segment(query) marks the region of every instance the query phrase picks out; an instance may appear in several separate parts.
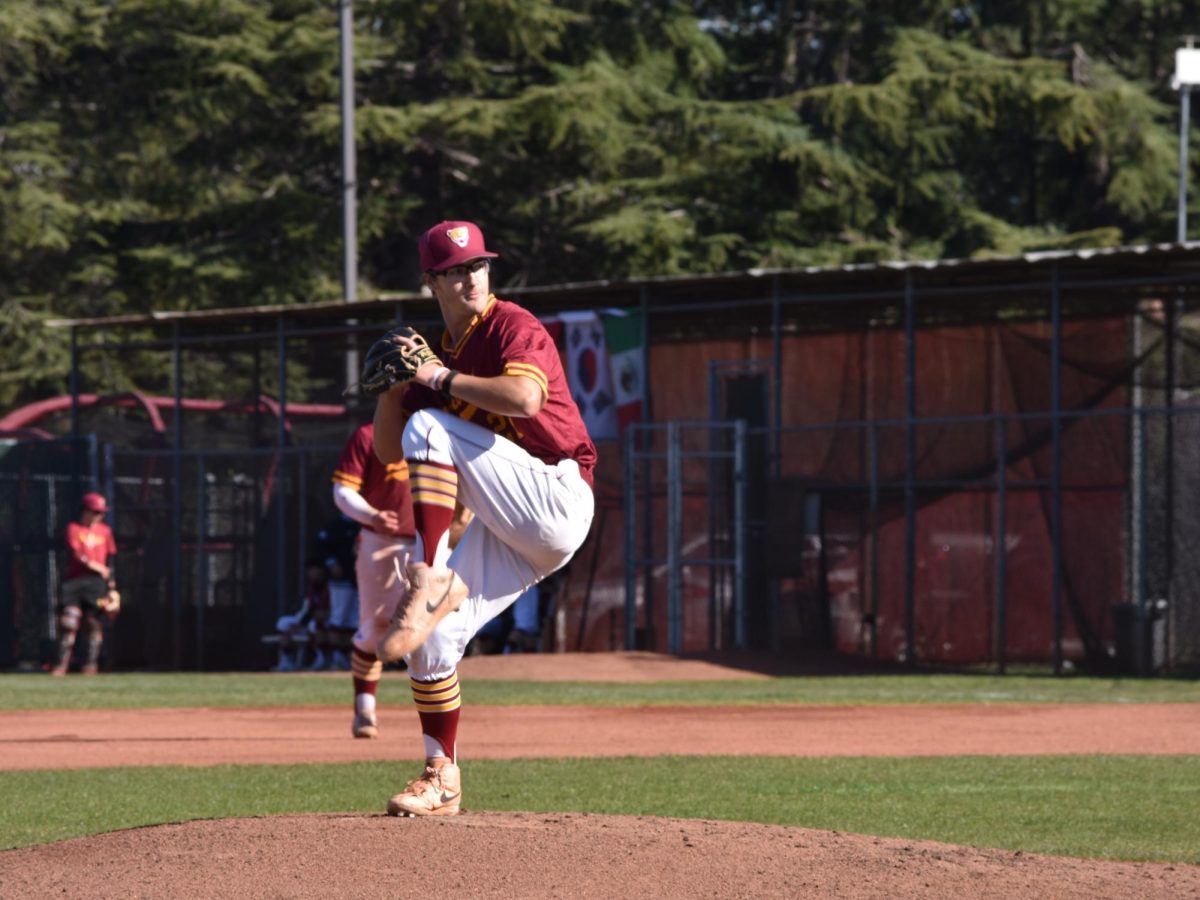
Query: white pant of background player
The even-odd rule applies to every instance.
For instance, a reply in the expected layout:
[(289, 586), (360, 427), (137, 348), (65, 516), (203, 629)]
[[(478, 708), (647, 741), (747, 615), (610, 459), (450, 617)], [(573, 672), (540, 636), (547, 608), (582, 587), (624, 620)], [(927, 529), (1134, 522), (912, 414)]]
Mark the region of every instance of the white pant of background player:
[(520, 446), (484, 428), (440, 410), (424, 409), (413, 414), (403, 432), (404, 458), (453, 466), (458, 472), (458, 500), (475, 515), (449, 558), (444, 537), (435, 562), (453, 569), (468, 587), (468, 597), (459, 609), (443, 618), (424, 645), (407, 657), (410, 676), (421, 681), (448, 678), (462, 658), (468, 641), (485, 623), (501, 613), (529, 587), (566, 564), (587, 536), (594, 513), (593, 493), (572, 459), (550, 465), (532, 456)]
[(385, 634), (405, 589), (397, 573), (397, 565), (402, 572), (414, 558), (415, 540), (377, 533), (365, 528), (361, 530), (355, 569), (358, 586), (358, 612), (357, 631), (353, 638), (353, 645), (365, 653), (373, 655), (377, 643)]

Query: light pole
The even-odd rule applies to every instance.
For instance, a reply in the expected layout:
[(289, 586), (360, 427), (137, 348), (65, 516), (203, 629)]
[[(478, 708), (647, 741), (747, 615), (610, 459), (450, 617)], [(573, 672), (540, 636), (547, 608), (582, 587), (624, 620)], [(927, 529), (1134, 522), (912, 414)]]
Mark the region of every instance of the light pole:
[[(344, 301), (350, 303), (357, 300), (357, 235), (356, 168), (354, 98), (353, 0), (339, 0), (340, 73), (343, 231), (343, 283)], [(347, 335), (346, 369), (346, 384), (352, 393), (359, 376), (358, 352), (354, 334)]]
[[(1132, 333), (1135, 367), (1131, 401), (1133, 416), (1131, 427), (1131, 599), (1134, 605), (1134, 670), (1136, 674), (1150, 674), (1153, 667), (1151, 640), (1153, 611), (1147, 589), (1145, 522), (1144, 518), (1146, 467), (1146, 423), (1142, 411), (1144, 396), (1142, 365), (1143, 339), (1143, 312), (1139, 309), (1134, 312)], [(1200, 83), (1200, 50), (1193, 47), (1194, 37), (1187, 36), (1187, 47), (1176, 50), (1176, 69), (1171, 86), (1181, 92), (1176, 244), (1187, 242), (1188, 150), (1191, 86)], [(1172, 344), (1178, 313), (1177, 300), (1164, 301), (1164, 323), (1167, 347), (1167, 390), (1165, 404), (1170, 410), (1173, 404), (1174, 364)], [(1172, 521), (1174, 452), (1173, 414), (1168, 411), (1164, 419), (1164, 441), (1167, 515), (1168, 522)], [(1168, 538), (1168, 577), (1172, 565), (1170, 543)]]
[(1189, 36), (1185, 38), (1187, 46), (1176, 51), (1176, 67), (1172, 86), (1181, 92), (1181, 103), (1179, 145), (1179, 177), (1178, 184), (1177, 243), (1184, 243), (1187, 238), (1188, 137), (1190, 110), (1190, 90), (1193, 85), (1200, 84), (1200, 50), (1193, 47), (1195, 37)]
[[(1177, 380), (1177, 331), (1183, 306), (1179, 293), (1164, 303), (1165, 351), (1164, 367), (1166, 376), (1164, 436), (1165, 508), (1166, 533), (1165, 582), (1169, 604), (1174, 583), (1175, 459), (1174, 405)], [(1193, 47), (1195, 38), (1186, 35), (1186, 47), (1176, 50), (1176, 69), (1171, 86), (1180, 91), (1179, 163), (1176, 243), (1182, 244), (1187, 242), (1187, 197), (1189, 178), (1188, 152), (1189, 148), (1190, 93), (1192, 85), (1200, 83), (1200, 50)], [(1153, 639), (1153, 610), (1143, 595), (1139, 613), (1147, 633), (1144, 638), (1139, 637), (1139, 646), (1143, 646), (1141, 670), (1148, 675), (1154, 664)], [(1163, 650), (1169, 660), (1170, 654), (1172, 612), (1167, 614), (1163, 627)]]

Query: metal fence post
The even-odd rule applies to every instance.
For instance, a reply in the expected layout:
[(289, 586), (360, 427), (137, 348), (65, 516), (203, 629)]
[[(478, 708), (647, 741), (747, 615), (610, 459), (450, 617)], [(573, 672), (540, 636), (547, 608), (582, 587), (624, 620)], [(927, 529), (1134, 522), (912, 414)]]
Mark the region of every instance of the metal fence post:
[[(308, 532), (308, 514), (307, 491), (300, 489), (297, 493), (297, 508), (296, 517), (298, 546), (301, 552), (296, 554), (297, 570), (296, 568), (297, 585), (305, 585), (306, 581), (307, 552), (308, 548), (305, 542)], [(308, 455), (304, 449), (300, 449), (295, 453), (296, 459), (298, 485), (303, 485), (307, 482), (308, 464)]]
[(880, 501), (878, 427), (873, 420), (868, 427), (870, 480), (869, 485), (869, 525), (871, 541), (870, 545), (869, 594), (868, 599), (869, 609), (865, 623), (868, 630), (872, 657), (878, 657), (878, 643), (879, 571), (879, 505)]
[(1052, 470), (1051, 525), (1052, 547), (1052, 607), (1054, 654), (1054, 670), (1056, 674), (1062, 674), (1062, 585), (1063, 571), (1062, 548), (1062, 421), (1061, 356), (1062, 325), (1061, 320), (1061, 298), (1058, 280), (1058, 266), (1053, 266), (1051, 281), (1051, 390), (1052, 424)]
[(180, 340), (180, 325), (177, 319), (173, 324), (173, 340), (174, 436), (172, 458), (172, 486), (169, 495), (172, 499), (171, 519), (172, 523), (172, 665), (175, 670), (180, 670), (182, 662), (183, 566), (182, 551), (183, 515), (182, 463), (183, 431), (183, 389), (182, 350)]
[(669, 422), (667, 428), (668, 519), (667, 566), (668, 585), (667, 634), (668, 652), (677, 656), (682, 650), (682, 575), (681, 552), (682, 514), (682, 480), (680, 428), (676, 422)]
[(207, 529), (207, 509), (205, 484), (206, 476), (206, 461), (203, 453), (198, 453), (195, 458), (197, 499), (196, 504), (196, 529), (195, 542), (196, 588), (195, 592), (196, 606), (196, 671), (204, 671), (205, 620), (208, 586), (208, 567), (206, 533)]
[[(707, 493), (708, 544), (710, 557), (718, 555), (718, 549), (724, 545), (718, 524), (721, 518), (717, 511), (719, 472), (718, 455), (724, 436), (716, 423), (720, 417), (720, 380), (718, 374), (719, 361), (714, 360), (709, 363), (708, 376), (709, 419), (708, 440), (709, 453)], [(717, 566), (709, 566), (709, 594), (708, 605), (709, 627), (709, 649), (716, 649), (724, 636), (721, 633), (721, 603), (724, 584)]]
[(998, 672), (1004, 674), (1006, 667), (1006, 575), (1007, 563), (1006, 558), (1007, 542), (1006, 538), (1007, 522), (1007, 419), (1002, 415), (995, 420), (996, 482), (996, 503), (995, 536), (993, 543), (995, 574), (995, 650)]
[(636, 474), (634, 466), (635, 451), (635, 437), (641, 427), (634, 425), (627, 430), (624, 440), (624, 462), (625, 532), (624, 536), (625, 552), (625, 650), (634, 650), (636, 646), (637, 606), (636, 589), (636, 527), (637, 523), (636, 504)]
[(747, 487), (746, 458), (747, 426), (745, 419), (738, 419), (735, 423), (733, 481), (734, 489), (734, 512), (733, 521), (735, 548), (734, 573), (734, 621), (735, 625), (734, 644), (737, 649), (742, 650), (746, 648), (746, 549), (747, 545), (746, 498)]
[(78, 440), (80, 436), (79, 374), (80, 354), (78, 339), (78, 329), (72, 325), (70, 329), (70, 358), (69, 389), (71, 397), (70, 430), (70, 435), (73, 440)]
[(281, 316), (277, 321), (278, 396), (277, 400), (278, 418), (277, 424), (275, 485), (277, 530), (276, 535), (276, 616), (284, 615), (287, 604), (286, 551), (286, 461), (284, 452), (286, 445), (286, 355), (287, 345), (284, 327), (284, 320)]
[(653, 472), (651, 453), (655, 432), (648, 428), (640, 433), (645, 436), (640, 449), (642, 460), (642, 479), (643, 564), (642, 577), (643, 590), (642, 599), (645, 641), (643, 649), (658, 650), (655, 626), (655, 590), (653, 569), (655, 530), (651, 525), (654, 513)]
[(904, 598), (905, 643), (905, 664), (915, 665), (915, 633), (916, 507), (915, 485), (916, 449), (916, 421), (915, 344), (915, 299), (911, 272), (906, 272), (904, 287), (905, 353), (905, 391), (906, 399), (905, 422), (905, 463), (904, 496), (906, 535)]

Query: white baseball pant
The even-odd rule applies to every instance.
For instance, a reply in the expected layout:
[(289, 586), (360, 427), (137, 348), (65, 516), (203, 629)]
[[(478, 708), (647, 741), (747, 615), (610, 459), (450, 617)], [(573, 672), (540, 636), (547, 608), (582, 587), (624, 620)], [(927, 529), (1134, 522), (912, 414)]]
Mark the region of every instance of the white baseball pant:
[(377, 533), (364, 528), (361, 532), (355, 567), (358, 589), (359, 606), (358, 629), (353, 638), (353, 645), (365, 653), (374, 655), (376, 645), (386, 632), (405, 588), (399, 579), (397, 565), (402, 572), (413, 559), (416, 542), (412, 539)]
[[(407, 659), (410, 676), (421, 681), (449, 677), (463, 656), (468, 641), (487, 622), (502, 612), (528, 588), (567, 563), (586, 538), (595, 511), (592, 491), (572, 459), (552, 465), (535, 458), (517, 444), (482, 427), (441, 410), (425, 409), (411, 415), (402, 437), (405, 459), (452, 465), (458, 472), (458, 500), (475, 514), (473, 519), (447, 560), (444, 541), (435, 562), (451, 567), (467, 585), (469, 595), (459, 610), (444, 617), (425, 644)], [(424, 555), (419, 536), (414, 558)]]

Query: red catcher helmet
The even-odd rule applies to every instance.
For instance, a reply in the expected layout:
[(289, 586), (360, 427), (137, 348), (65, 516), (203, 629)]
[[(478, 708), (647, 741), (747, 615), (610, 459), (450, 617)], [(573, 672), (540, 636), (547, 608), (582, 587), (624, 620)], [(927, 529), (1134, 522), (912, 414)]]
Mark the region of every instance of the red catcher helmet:
[(107, 511), (107, 502), (105, 497), (101, 494), (94, 492), (89, 492), (84, 495), (81, 502), (82, 509), (102, 513)]

